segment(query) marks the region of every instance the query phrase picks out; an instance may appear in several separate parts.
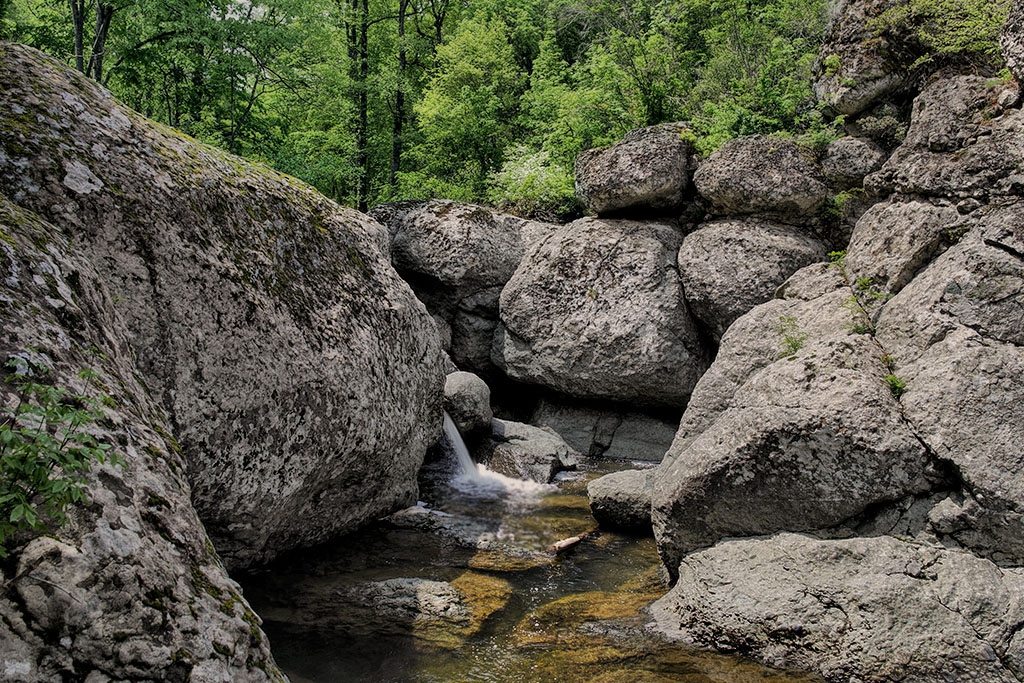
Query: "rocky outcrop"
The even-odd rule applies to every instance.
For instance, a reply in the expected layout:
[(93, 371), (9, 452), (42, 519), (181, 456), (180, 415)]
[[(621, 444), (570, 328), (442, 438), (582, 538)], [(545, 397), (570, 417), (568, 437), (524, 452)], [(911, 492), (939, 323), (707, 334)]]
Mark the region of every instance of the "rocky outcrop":
[(789, 223), (799, 223), (817, 218), (826, 201), (828, 193), (819, 168), (793, 142), (762, 136), (751, 136), (733, 140), (724, 144), (699, 166), (694, 176), (694, 182), (699, 193), (710, 202), (712, 212), (717, 215), (737, 216), (752, 214)]
[(863, 184), (864, 177), (881, 168), (889, 156), (882, 147), (870, 139), (851, 136), (844, 136), (833, 141), (827, 146), (822, 163), (822, 169), (826, 179), (835, 187), (845, 189), (859, 187)]
[(490, 401), (490, 389), (482, 379), (472, 373), (457, 371), (447, 375), (444, 388), (444, 409), (450, 415), (458, 430), (464, 438), (475, 438), (489, 433), (493, 416)]
[(0, 86), (6, 97), (0, 118), (0, 188), (18, 205), (34, 210), (73, 237), (76, 251), (94, 264), (125, 324), (140, 373), (167, 415), (188, 463), (194, 504), (227, 564), (235, 568), (268, 559), (284, 549), (325, 540), (416, 500), (416, 474), (427, 446), (435, 440), (439, 428), (442, 373), (438, 339), (428, 315), (387, 263), (385, 230), (378, 223), (330, 202), (297, 181), (214, 150), (147, 121), (115, 102), (102, 88), (28, 48), (0, 45)]
[(509, 477), (548, 484), (558, 472), (575, 469), (578, 455), (560, 436), (551, 430), (540, 428), (530, 425), (496, 418), (492, 422), (491, 442), (484, 458), (491, 470)]
[(513, 379), (540, 384), (575, 397), (627, 401), (642, 405), (683, 406), (707, 362), (685, 302), (674, 261), (682, 236), (674, 226), (660, 223), (585, 218), (560, 228), (529, 250), (500, 296), (501, 323), (496, 332), (492, 358)]
[(637, 412), (624, 412), (614, 407), (589, 405), (576, 401), (545, 399), (540, 402), (529, 420), (532, 425), (553, 429), (574, 449), (587, 456), (611, 459), (660, 462), (672, 442), (678, 423), (678, 418), (672, 420), (667, 417), (656, 417)]
[(804, 266), (826, 259), (826, 250), (822, 243), (788, 226), (749, 218), (720, 220), (702, 224), (686, 236), (678, 253), (679, 272), (688, 303), (694, 316), (704, 324), (715, 338), (719, 339), (733, 322), (755, 306), (770, 299), (778, 287), (791, 275)]
[(651, 610), (661, 630), (688, 644), (750, 654), (765, 662), (820, 672), (827, 681), (873, 683), (972, 680), (1012, 683), (1024, 678), (1024, 642), (1019, 629), (1024, 620), (1024, 571), (1001, 568), (967, 553), (903, 541), (888, 537), (821, 540), (793, 534), (780, 534), (772, 537), (729, 541), (685, 558), (676, 587)]
[(624, 470), (599, 477), (588, 484), (587, 489), (591, 512), (595, 519), (604, 527), (650, 532), (651, 524), (651, 492), (653, 485), (653, 470)]
[(500, 213), (488, 208), (445, 200), (401, 202), (376, 206), (370, 214), (387, 225), (392, 236), (391, 250), (394, 266), (414, 289), (450, 340), (448, 347), (452, 358), (458, 367), (488, 376), (495, 373), (490, 360), (491, 343), (498, 318), (498, 299), (502, 289), (517, 267), (527, 246), (553, 230), (552, 226)]
[(683, 136), (690, 130), (685, 124), (669, 123), (631, 131), (619, 142), (607, 148), (586, 150), (577, 159), (575, 166), (575, 186), (577, 196), (588, 211), (603, 216), (626, 212), (637, 214), (678, 211), (682, 206), (689, 184), (693, 151), (691, 142)]
[(1018, 0), (1014, 0), (1010, 5), (1010, 11), (1000, 35), (1000, 47), (1008, 68), (1015, 78), (1019, 80), (1024, 80), (1024, 5)]
[(84, 481), (88, 504), (71, 504), (65, 524), (51, 523), (46, 534), (19, 533), (5, 540), (10, 556), (0, 564), (0, 676), (11, 683), (77, 679), (92, 671), (91, 680), (283, 681), (256, 616), (226, 573), (190, 503), (191, 490), (185, 475), (188, 466), (172, 435), (165, 411), (147, 392), (133, 359), (129, 333), (104, 275), (81, 257), (61, 230), (0, 197), (0, 297), (4, 317), (0, 356), (5, 381), (0, 383), (0, 402), (8, 408), (16, 404), (18, 391), (9, 374), (16, 369), (33, 375), (32, 379), (92, 400), (101, 406), (102, 418), (82, 426), (100, 443), (108, 445), (121, 464), (95, 465)]

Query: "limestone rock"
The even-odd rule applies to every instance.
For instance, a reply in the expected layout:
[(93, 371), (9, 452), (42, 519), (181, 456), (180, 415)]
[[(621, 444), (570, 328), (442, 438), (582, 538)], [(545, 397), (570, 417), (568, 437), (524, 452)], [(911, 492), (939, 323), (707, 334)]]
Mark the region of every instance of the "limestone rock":
[(682, 406), (707, 363), (685, 303), (674, 261), (682, 236), (672, 225), (584, 218), (558, 229), (528, 252), (500, 296), (501, 324), (496, 333), (492, 357), (510, 378), (544, 385), (574, 397), (610, 399), (648, 405)]
[(595, 518), (603, 527), (651, 531), (651, 492), (653, 484), (653, 470), (624, 470), (605, 475), (590, 482), (587, 487), (591, 511)]
[(495, 370), (490, 362), (490, 349), (498, 315), (498, 298), (502, 288), (516, 269), (527, 246), (553, 230), (554, 226), (526, 220), (484, 207), (443, 200), (397, 202), (376, 206), (370, 214), (386, 224), (392, 236), (392, 262), (434, 316), (446, 323), (451, 331), (450, 353), (457, 366), (488, 376)]
[(841, 188), (852, 188), (862, 186), (865, 176), (881, 168), (888, 156), (884, 149), (870, 139), (850, 136), (845, 136), (832, 141), (826, 149), (822, 165), (823, 173), (830, 183)]
[(444, 408), (448, 412), (459, 431), (465, 438), (487, 432), (491, 429), (492, 412), (490, 402), (490, 389), (480, 377), (471, 373), (459, 371), (447, 374), (444, 390)]
[(541, 483), (549, 483), (558, 472), (575, 469), (578, 455), (561, 437), (552, 431), (525, 424), (495, 418), (492, 422), (492, 443), (487, 459), (488, 468), (511, 478), (525, 479)]
[[(84, 672), (101, 671), (114, 680), (225, 680), (249, 682), (283, 680), (256, 617), (224, 569), (192, 507), (185, 462), (171, 434), (170, 421), (140, 380), (127, 330), (102, 273), (78, 255), (60, 229), (0, 198), (0, 301), (3, 307), (3, 334), (0, 338), (0, 365), (35, 373), (34, 379), (102, 403), (102, 419), (83, 427), (124, 462), (94, 466), (86, 478), (87, 504), (71, 504), (66, 523), (50, 527), (46, 535), (18, 533), (5, 540), (11, 557), (0, 568), (0, 678), (13, 682), (80, 680)], [(0, 381), (0, 404), (10, 406), (17, 402), (15, 384)]]
[(892, 43), (888, 37), (879, 34), (873, 25), (884, 12), (900, 5), (900, 0), (840, 0), (832, 9), (831, 22), (815, 66), (814, 92), (818, 101), (831, 107), (836, 113), (850, 116), (860, 113), (875, 103), (904, 89), (908, 80), (908, 65), (901, 45)]
[(955, 208), (947, 204), (913, 201), (892, 201), (875, 205), (862, 216), (855, 227), (845, 259), (845, 266), (850, 278), (879, 293), (894, 294), (900, 291), (915, 275), (947, 246), (958, 232), (960, 217)]
[(793, 273), (812, 262), (825, 260), (827, 252), (821, 243), (787, 226), (750, 219), (726, 219), (703, 224), (685, 237), (678, 255), (679, 272), (688, 304), (694, 316), (706, 325), (717, 340), (735, 320), (757, 305), (770, 299), (778, 287)]
[(884, 378), (887, 372), (880, 349), (869, 335), (852, 332), (848, 288), (844, 287), (810, 300), (774, 300), (756, 308), (727, 331), (714, 364), (696, 388), (672, 447), (655, 475), (652, 517), (660, 554), (671, 574), (685, 554), (729, 536), (745, 536), (784, 530), (811, 530), (835, 525), (876, 505), (929, 490), (937, 481), (930, 471), (928, 454), (901, 416), (899, 405)]
[(1019, 0), (1014, 0), (1010, 5), (1010, 13), (1000, 35), (1000, 44), (1002, 55), (1010, 71), (1018, 81), (1024, 80), (1024, 6)]
[(880, 170), (865, 179), (865, 187), (879, 194), (894, 192), (931, 197), (970, 198), (984, 202), (991, 198), (1024, 193), (1024, 177), (1020, 170), (1024, 161), (1024, 138), (1019, 131), (1024, 123), (1024, 114), (1018, 109), (1007, 109), (999, 104), (1001, 93), (1016, 86), (1001, 84), (992, 85), (987, 79), (976, 76), (960, 76), (937, 80), (924, 89), (914, 102), (911, 123), (905, 141)]
[(819, 672), (828, 682), (927, 683), (941, 679), (1012, 683), (1024, 676), (1024, 641), (1018, 627), (1024, 620), (1024, 573), (1019, 569), (1001, 570), (992, 563), (958, 551), (910, 544), (888, 536), (842, 540), (819, 540), (793, 534), (779, 534), (771, 537), (723, 542), (713, 548), (689, 555), (681, 566), (679, 579), (672, 591), (652, 607), (658, 630), (688, 644), (744, 653), (771, 665)]
[(631, 131), (619, 142), (607, 148), (587, 150), (578, 157), (575, 168), (577, 195), (588, 211), (602, 216), (628, 210), (638, 213), (679, 210), (689, 183), (689, 175), (693, 151), (691, 143), (681, 137), (688, 129), (685, 124), (669, 123)]
[(730, 141), (724, 144), (699, 166), (694, 176), (694, 182), (699, 193), (711, 202), (713, 214), (730, 216), (754, 214), (788, 223), (797, 223), (816, 218), (827, 198), (827, 191), (820, 169), (802, 153), (795, 143), (762, 136), (751, 136)]
[(574, 449), (587, 456), (614, 459), (660, 462), (672, 441), (678, 424), (678, 418), (671, 420), (635, 412), (624, 412), (613, 407), (583, 404), (578, 401), (567, 401), (548, 398), (539, 402), (530, 419), (530, 423), (536, 426), (550, 428), (556, 432)]
[(226, 563), (236, 568), (268, 559), (285, 549), (326, 540), (416, 500), (416, 475), (425, 452), (439, 431), (442, 376), (439, 343), (430, 317), (386, 261), (384, 227), (354, 211), (341, 208), (298, 181), (221, 152), (149, 122), (115, 102), (108, 91), (27, 47), (0, 45), (0, 87), (6, 100), (0, 119), (0, 187), (16, 204), (36, 211), (75, 238), (75, 248), (96, 266), (125, 322), (142, 377), (166, 411), (189, 464), (193, 502)]

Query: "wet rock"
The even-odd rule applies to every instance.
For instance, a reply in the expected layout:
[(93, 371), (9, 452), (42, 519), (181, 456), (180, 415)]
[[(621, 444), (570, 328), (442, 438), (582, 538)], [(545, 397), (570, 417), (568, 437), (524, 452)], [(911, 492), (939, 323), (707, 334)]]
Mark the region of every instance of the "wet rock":
[(1013, 86), (999, 83), (993, 85), (988, 79), (975, 76), (959, 76), (954, 78), (940, 79), (927, 86), (915, 100), (910, 125), (905, 141), (880, 170), (865, 178), (865, 187), (878, 194), (897, 193), (933, 197), (987, 199), (1024, 193), (1024, 176), (1020, 172), (1024, 157), (1024, 138), (1018, 131), (1024, 123), (1024, 114), (1018, 109), (1005, 109), (999, 104), (1000, 94)]
[(692, 144), (682, 136), (689, 129), (685, 124), (668, 123), (631, 131), (619, 142), (607, 148), (587, 150), (577, 158), (575, 168), (577, 196), (589, 212), (604, 215), (630, 210), (636, 213), (677, 210), (682, 206), (684, 194), (688, 187), (692, 152)]
[[(849, 289), (843, 286), (811, 300), (776, 299), (760, 306), (735, 323), (725, 335), (714, 364), (696, 388), (672, 447), (656, 473), (652, 501), (654, 529), (663, 561), (671, 574), (685, 554), (725, 537), (761, 534), (781, 530), (807, 530), (831, 526), (881, 503), (928, 490), (937, 481), (929, 468), (929, 455), (900, 415), (900, 408), (885, 378), (888, 371), (879, 348), (869, 334), (855, 334), (849, 305)], [(808, 273), (821, 279), (813, 265)]]
[[(256, 616), (224, 569), (192, 507), (185, 461), (172, 436), (170, 420), (142, 383), (131, 349), (130, 337), (103, 275), (86, 259), (82, 258), (61, 230), (0, 197), (0, 301), (3, 307), (3, 334), (0, 340), (0, 364), (12, 363), (35, 379), (97, 402), (103, 417), (82, 427), (122, 462), (94, 465), (84, 480), (88, 504), (71, 503), (65, 523), (51, 524), (45, 533), (20, 532), (8, 535), (3, 546), (11, 554), (0, 568), (0, 675), (5, 681), (29, 683), (76, 679), (86, 671), (101, 671), (114, 680), (226, 680), (250, 682), (280, 680), (280, 675)], [(15, 383), (0, 382), (0, 405), (17, 404)]]
[(889, 156), (882, 147), (870, 139), (847, 136), (832, 141), (826, 149), (822, 165), (823, 172), (827, 180), (835, 186), (843, 189), (861, 187), (865, 176), (880, 169)]
[(150, 122), (116, 103), (107, 90), (25, 46), (0, 45), (0, 85), (7, 105), (0, 114), (0, 128), (20, 133), (2, 138), (0, 190), (75, 237), (75, 251), (93, 263), (115, 300), (142, 378), (165, 410), (187, 460), (194, 505), (228, 566), (241, 567), (270, 558), (285, 549), (326, 540), (416, 500), (416, 476), (427, 447), (437, 439), (443, 378), (439, 343), (430, 317), (387, 262), (385, 228), (359, 213), (339, 207), (298, 181), (206, 146)]
[(547, 483), (560, 471), (575, 469), (578, 454), (553, 431), (507, 420), (493, 419), (492, 424), (492, 442), (488, 458), (488, 467), (494, 471), (509, 477)]
[(490, 404), (490, 390), (486, 383), (475, 374), (460, 371), (447, 374), (444, 390), (444, 409), (448, 412), (459, 431), (465, 439), (489, 432), (493, 415)]
[(605, 475), (590, 482), (587, 488), (591, 511), (594, 517), (603, 527), (651, 531), (651, 491), (653, 484), (653, 470), (624, 470)]
[(808, 264), (826, 259), (826, 248), (818, 241), (787, 226), (751, 219), (726, 219), (702, 224), (698, 229), (686, 236), (678, 254), (679, 272), (688, 304), (694, 316), (706, 325), (714, 338), (718, 339), (735, 320), (755, 306), (772, 298), (775, 291), (790, 275)]
[(652, 607), (658, 630), (687, 644), (746, 653), (768, 664), (819, 672), (827, 681), (858, 681), (880, 683), (902, 681), (970, 680), (1011, 683), (1024, 675), (1024, 643), (1018, 628), (1024, 619), (1024, 574), (1018, 569), (1001, 570), (992, 563), (961, 552), (903, 542), (888, 536), (823, 541), (791, 533), (766, 538), (728, 541), (688, 556), (680, 568), (680, 578), (671, 592)]
[(851, 116), (862, 112), (875, 103), (904, 90), (908, 84), (908, 64), (903, 46), (891, 36), (880, 34), (875, 26), (882, 14), (900, 6), (900, 0), (840, 0), (832, 9), (831, 22), (815, 66), (814, 92), (818, 101), (831, 107), (836, 113)]
[(710, 201), (713, 214), (732, 216), (754, 214), (788, 223), (798, 223), (816, 218), (826, 202), (828, 192), (820, 170), (793, 142), (761, 136), (751, 136), (730, 141), (724, 144), (699, 166), (694, 176), (694, 182), (699, 193)]
[(484, 207), (443, 200), (397, 202), (376, 206), (370, 214), (386, 224), (392, 236), (391, 249), (393, 262), (397, 270), (410, 284), (433, 315), (446, 323), (451, 331), (450, 352), (458, 367), (487, 375), (495, 371), (490, 362), (490, 349), (498, 315), (498, 298), (502, 288), (516, 269), (527, 245), (553, 230), (554, 226), (526, 220)]
[(501, 294), (501, 324), (496, 333), (492, 357), (510, 378), (541, 384), (573, 397), (614, 399), (645, 405), (682, 406), (706, 365), (705, 355), (683, 298), (675, 262), (682, 235), (673, 226), (656, 223), (585, 218), (558, 229), (529, 251)]
[(678, 424), (678, 419), (668, 420), (639, 413), (623, 412), (607, 407), (592, 407), (573, 402), (541, 400), (529, 421), (536, 426), (553, 429), (574, 449), (585, 455), (613, 459), (660, 462), (672, 441)]

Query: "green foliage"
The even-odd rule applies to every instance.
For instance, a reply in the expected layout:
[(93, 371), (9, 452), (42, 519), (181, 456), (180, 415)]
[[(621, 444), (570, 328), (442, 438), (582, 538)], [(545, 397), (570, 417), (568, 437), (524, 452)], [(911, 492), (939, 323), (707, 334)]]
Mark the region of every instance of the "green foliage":
[(506, 152), (506, 159), (500, 171), (493, 173), (491, 177), (491, 187), (488, 198), (498, 208), (521, 216), (543, 220), (556, 221), (579, 215), (580, 209), (575, 193), (573, 176), (570, 170), (552, 161), (549, 154), (542, 150), (536, 152), (522, 146)]
[(786, 358), (793, 357), (804, 345), (809, 336), (807, 333), (800, 330), (795, 318), (783, 316), (779, 318), (779, 323), (776, 329), (781, 338), (780, 344), (781, 348), (780, 358)]
[(894, 397), (898, 399), (906, 392), (906, 385), (904, 380), (894, 374), (891, 374), (884, 377), (884, 379)]
[(885, 11), (874, 23), (873, 27), (879, 34), (895, 36), (917, 47), (920, 55), (911, 68), (935, 60), (954, 60), (995, 67), (1000, 64), (999, 34), (1009, 12), (1011, 0), (909, 0)]
[[(69, 505), (86, 503), (85, 475), (95, 462), (121, 464), (121, 459), (110, 451), (112, 446), (97, 441), (86, 429), (103, 415), (95, 399), (34, 379), (40, 376), (45, 379), (45, 369), (37, 365), (8, 363), (13, 372), (8, 380), (16, 387), (17, 401), (16, 406), (0, 408), (0, 557), (7, 557), (6, 545), (13, 535), (25, 531), (41, 532), (65, 520), (65, 511)], [(95, 373), (85, 369), (80, 375), (85, 379), (95, 379)]]

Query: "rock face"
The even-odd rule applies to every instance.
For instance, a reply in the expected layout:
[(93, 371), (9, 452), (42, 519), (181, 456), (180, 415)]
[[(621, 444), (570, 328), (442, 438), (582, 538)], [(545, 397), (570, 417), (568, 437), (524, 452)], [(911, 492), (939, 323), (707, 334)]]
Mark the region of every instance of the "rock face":
[(502, 292), (500, 301), (501, 323), (495, 335), (493, 359), (511, 378), (544, 385), (574, 397), (610, 399), (648, 405), (682, 406), (707, 363), (685, 302), (674, 261), (682, 236), (676, 228), (667, 224), (585, 218), (562, 227), (531, 248)]
[(340, 208), (292, 179), (229, 156), (150, 123), (116, 103), (106, 91), (35, 52), (15, 45), (0, 45), (0, 83), (6, 102), (0, 123), (0, 188), (17, 204), (35, 211), (75, 238), (76, 249), (95, 265), (124, 321), (141, 374), (166, 412), (189, 464), (193, 501), (225, 562), (235, 568), (268, 559), (284, 549), (324, 540), (416, 500), (416, 473), (439, 428), (442, 373), (439, 345), (431, 319), (386, 261), (384, 228), (360, 214)]
[(653, 484), (653, 470), (624, 470), (603, 476), (588, 483), (587, 491), (593, 516), (602, 526), (630, 530), (642, 530), (650, 532), (651, 522), (651, 492)]
[(578, 402), (559, 401), (547, 399), (540, 402), (530, 419), (532, 425), (553, 429), (574, 449), (587, 456), (614, 459), (660, 462), (672, 442), (679, 419), (658, 418), (635, 412), (625, 412), (608, 407), (582, 405)]
[(488, 376), (495, 373), (490, 358), (492, 339), (498, 319), (498, 298), (502, 289), (517, 267), (528, 245), (550, 232), (554, 227), (505, 214), (483, 207), (442, 200), (400, 202), (376, 206), (370, 214), (387, 225), (392, 236), (391, 249), (394, 266), (410, 284), (442, 327), (450, 336), (449, 353), (458, 367)]
[(804, 266), (826, 259), (826, 249), (822, 243), (788, 226), (750, 219), (741, 220), (729, 219), (701, 224), (697, 230), (686, 236), (678, 254), (679, 273), (692, 314), (706, 326), (717, 340), (733, 322), (755, 306), (770, 299), (778, 287), (791, 275)]
[(760, 136), (751, 136), (730, 141), (723, 145), (699, 166), (694, 176), (694, 182), (700, 194), (711, 203), (712, 212), (718, 215), (740, 215), (755, 214), (767, 218), (775, 218), (787, 223), (803, 221), (817, 217), (827, 198), (827, 190), (819, 168), (792, 142)]
[(822, 169), (827, 180), (837, 187), (850, 188), (861, 186), (865, 176), (881, 168), (889, 155), (876, 142), (865, 138), (846, 136), (832, 141), (827, 147), (822, 164)]
[(1011, 73), (1019, 80), (1024, 80), (1024, 6), (1021, 2), (1014, 0), (1010, 6), (1010, 12), (1000, 36), (1000, 44), (1003, 56)]
[(1024, 574), (1020, 569), (1004, 570), (967, 553), (914, 544), (889, 537), (819, 540), (790, 533), (766, 538), (728, 541), (708, 550), (689, 555), (680, 568), (680, 578), (670, 594), (655, 604), (653, 612), (661, 630), (687, 643), (729, 651), (752, 653), (764, 662), (819, 671), (829, 681), (895, 682), (902, 681), (977, 680), (1012, 683), (1024, 676), (1024, 643), (1018, 627), (1024, 620)]
[(682, 136), (689, 130), (685, 124), (668, 123), (631, 131), (619, 142), (607, 148), (587, 150), (578, 157), (575, 168), (577, 195), (588, 211), (601, 216), (630, 211), (634, 213), (671, 212), (681, 208), (689, 182), (693, 151), (691, 143)]
[[(11, 361), (38, 380), (103, 403), (103, 419), (86, 427), (99, 442), (108, 444), (124, 464), (95, 466), (85, 481), (89, 504), (71, 506), (68, 521), (43, 536), (18, 535), (6, 541), (11, 557), (0, 566), (0, 658), (4, 681), (29, 683), (80, 678), (84, 672), (104, 672), (106, 680), (283, 681), (256, 616), (226, 573), (190, 503), (185, 461), (172, 436), (166, 413), (144, 388), (131, 354), (130, 334), (106, 285), (106, 277), (76, 253), (61, 230), (0, 197), (0, 293), (4, 314), (0, 359), (7, 380)], [(15, 384), (0, 381), (0, 399), (6, 407), (16, 400)]]
[(485, 459), (491, 470), (510, 477), (544, 483), (549, 483), (558, 472), (575, 469), (578, 455), (560, 436), (552, 431), (513, 421), (494, 419), (492, 423), (492, 443)]

